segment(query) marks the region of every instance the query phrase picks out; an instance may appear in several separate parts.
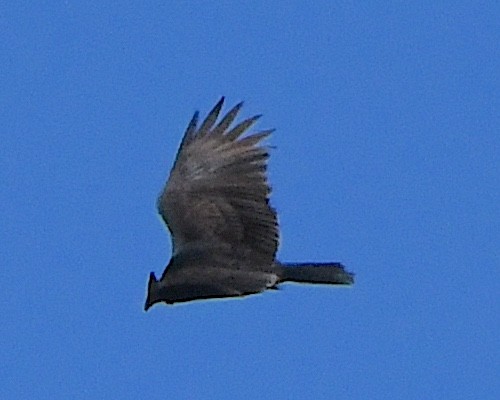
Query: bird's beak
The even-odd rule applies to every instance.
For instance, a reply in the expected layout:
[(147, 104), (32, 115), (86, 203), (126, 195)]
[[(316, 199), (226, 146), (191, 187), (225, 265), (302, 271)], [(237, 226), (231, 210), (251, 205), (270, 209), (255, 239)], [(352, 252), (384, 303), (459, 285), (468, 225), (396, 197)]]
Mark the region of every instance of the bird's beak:
[(145, 312), (149, 310), (148, 309), (153, 305), (148, 301), (147, 300), (144, 306), (144, 310)]

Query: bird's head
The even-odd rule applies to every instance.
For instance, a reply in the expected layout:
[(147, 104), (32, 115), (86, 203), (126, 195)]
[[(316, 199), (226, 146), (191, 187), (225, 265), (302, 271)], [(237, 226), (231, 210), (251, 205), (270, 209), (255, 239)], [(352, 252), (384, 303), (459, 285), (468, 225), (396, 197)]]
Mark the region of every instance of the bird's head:
[(149, 277), (147, 295), (146, 301), (144, 306), (144, 310), (146, 311), (152, 306), (159, 301), (160, 301), (159, 297), (158, 282), (154, 273), (155, 272), (151, 272)]

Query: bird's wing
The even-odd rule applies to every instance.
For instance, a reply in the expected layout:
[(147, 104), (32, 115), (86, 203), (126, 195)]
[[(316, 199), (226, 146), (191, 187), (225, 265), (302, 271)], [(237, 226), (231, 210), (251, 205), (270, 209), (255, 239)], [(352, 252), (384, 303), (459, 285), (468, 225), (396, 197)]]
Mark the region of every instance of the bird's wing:
[(271, 130), (262, 131), (242, 137), (244, 133), (255, 123), (259, 116), (247, 119), (231, 128), (233, 122), (242, 106), (242, 102), (235, 106), (217, 123), (217, 119), (223, 104), (223, 97), (198, 128), (198, 112), (195, 113), (185, 132), (167, 183), (158, 200), (159, 212), (171, 231), (174, 255), (193, 248), (219, 248), (232, 249), (245, 248), (249, 257), (267, 265), (273, 262), (278, 243), (278, 227), (276, 213), (269, 203), (270, 188), (266, 176), (267, 162), (269, 155), (267, 148), (259, 143), (273, 131)]

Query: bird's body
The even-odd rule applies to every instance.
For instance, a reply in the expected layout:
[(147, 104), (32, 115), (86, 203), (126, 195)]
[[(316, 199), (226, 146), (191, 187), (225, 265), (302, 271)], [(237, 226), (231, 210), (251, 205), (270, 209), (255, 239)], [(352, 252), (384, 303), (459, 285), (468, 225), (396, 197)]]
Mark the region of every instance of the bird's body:
[(268, 149), (260, 144), (273, 130), (262, 131), (243, 137), (246, 131), (260, 116), (250, 118), (230, 128), (242, 105), (238, 104), (216, 125), (223, 102), (222, 98), (198, 128), (198, 112), (194, 115), (184, 135), (167, 183), (158, 200), (159, 212), (171, 232), (173, 256), (159, 281), (151, 272), (145, 309), (160, 301), (169, 304), (200, 299), (244, 296), (276, 287), (279, 283), (289, 281), (308, 283), (341, 284), (353, 284), (353, 275), (345, 271), (341, 263), (310, 264), (283, 264), (276, 260), (279, 235), (276, 212), (269, 204), (270, 187), (266, 177)]

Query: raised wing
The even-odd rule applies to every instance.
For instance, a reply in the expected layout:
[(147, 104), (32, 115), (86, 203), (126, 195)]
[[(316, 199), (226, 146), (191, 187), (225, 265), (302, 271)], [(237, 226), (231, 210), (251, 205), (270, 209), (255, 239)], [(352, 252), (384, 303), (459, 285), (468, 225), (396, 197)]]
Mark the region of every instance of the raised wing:
[(224, 101), (223, 97), (211, 111), (202, 124), (198, 127), (198, 112), (195, 113), (185, 132), (168, 181), (158, 201), (159, 212), (171, 231), (174, 256), (190, 249), (220, 249), (224, 252), (231, 251), (244, 252), (245, 256), (264, 265), (271, 265), (274, 259), (278, 243), (278, 225), (275, 211), (269, 204), (270, 187), (266, 175), (268, 150), (259, 143), (273, 131), (267, 130), (244, 136), (242, 135), (255, 123), (259, 116), (252, 117), (230, 128), (242, 106), (241, 102), (228, 112), (218, 124), (216, 122)]

